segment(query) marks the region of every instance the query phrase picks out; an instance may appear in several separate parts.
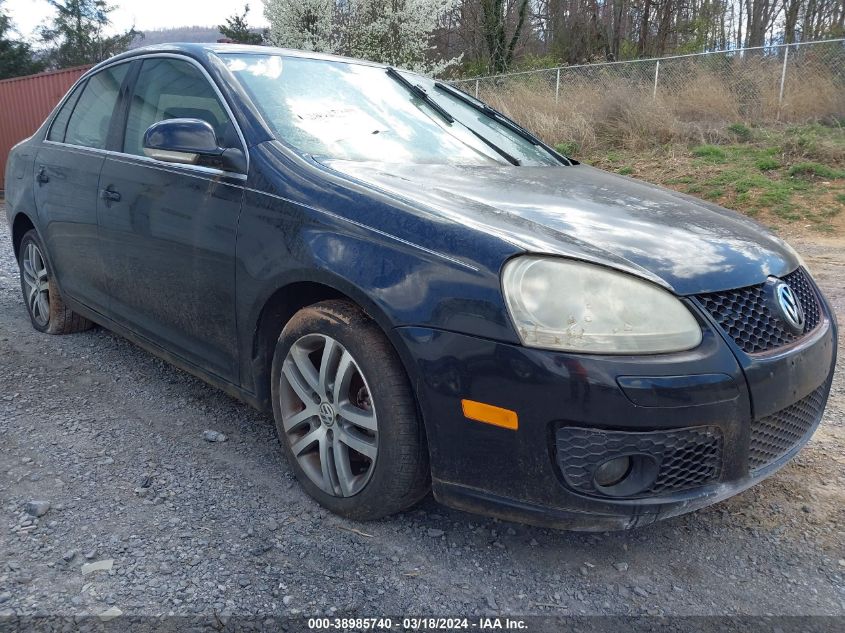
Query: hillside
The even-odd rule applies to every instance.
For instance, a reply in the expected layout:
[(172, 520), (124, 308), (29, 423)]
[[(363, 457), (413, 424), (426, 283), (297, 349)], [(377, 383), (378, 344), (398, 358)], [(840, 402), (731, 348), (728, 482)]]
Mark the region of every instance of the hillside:
[(213, 43), (223, 37), (216, 27), (198, 26), (192, 27), (179, 27), (175, 28), (145, 31), (143, 38), (139, 37), (132, 43), (131, 48), (137, 48), (143, 46), (173, 42), (206, 43)]

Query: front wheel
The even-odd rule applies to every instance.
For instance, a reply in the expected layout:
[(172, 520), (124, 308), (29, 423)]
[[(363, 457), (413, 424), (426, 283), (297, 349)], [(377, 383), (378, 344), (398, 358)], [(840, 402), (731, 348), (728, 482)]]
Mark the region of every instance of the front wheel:
[(58, 289), (53, 272), (44, 254), (44, 249), (35, 230), (30, 230), (23, 236), (20, 247), (19, 263), (22, 293), (32, 325), (38, 331), (50, 334), (68, 334), (84, 331), (93, 327), (93, 323), (69, 309), (64, 302)]
[(372, 520), (406, 509), (425, 495), (429, 486), (429, 464), (424, 432), (408, 378), (394, 350), (376, 324), (351, 303), (343, 301), (326, 301), (299, 311), (285, 327), (277, 342), (272, 367), (272, 398), (279, 439), (298, 479), (309, 494), (334, 513), (358, 520)]

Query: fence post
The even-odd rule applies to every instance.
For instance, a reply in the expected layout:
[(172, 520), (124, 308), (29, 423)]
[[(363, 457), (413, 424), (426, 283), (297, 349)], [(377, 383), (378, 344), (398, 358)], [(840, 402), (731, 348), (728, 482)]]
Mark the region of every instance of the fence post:
[(653, 92), (653, 100), (656, 100), (658, 83), (660, 64), (659, 59), (656, 63)]
[(479, 95), (479, 81), (480, 80), (476, 79), (475, 84), (475, 98), (478, 99)]
[(559, 103), (560, 77), (560, 68), (558, 68), (556, 74), (555, 100), (555, 104)]
[(787, 45), (784, 50), (784, 58), (781, 77), (779, 95), (778, 111), (777, 116), (777, 120), (781, 119), (780, 118), (784, 95), (785, 87), (785, 81), (787, 69), (788, 56), (789, 52), (789, 45)]

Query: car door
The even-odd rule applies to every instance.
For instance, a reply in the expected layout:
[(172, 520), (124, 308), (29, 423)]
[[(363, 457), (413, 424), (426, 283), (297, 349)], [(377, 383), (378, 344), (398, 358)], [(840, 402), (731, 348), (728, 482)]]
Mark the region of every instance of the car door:
[(235, 253), (237, 224), (243, 196), (243, 175), (228, 173), (209, 165), (182, 165), (146, 158), (143, 149), (144, 132), (154, 123), (170, 118), (199, 118), (212, 124), (222, 146), (243, 148), (230, 111), (206, 73), (191, 60), (169, 56), (144, 58), (132, 89), (125, 118), (125, 131), (118, 151), (108, 156), (101, 172), (98, 218), (110, 296), (110, 315), (140, 335), (188, 361), (230, 382), (237, 382), (237, 355), (235, 320)]
[(129, 68), (129, 64), (120, 64), (102, 70), (79, 85), (65, 101), (53, 121), (46, 138), (35, 157), (34, 184), (36, 209), (43, 228), (43, 238), (60, 287), (63, 293), (97, 311), (104, 312), (108, 304), (108, 292), (101, 254), (97, 217), (99, 179), (117, 102)]

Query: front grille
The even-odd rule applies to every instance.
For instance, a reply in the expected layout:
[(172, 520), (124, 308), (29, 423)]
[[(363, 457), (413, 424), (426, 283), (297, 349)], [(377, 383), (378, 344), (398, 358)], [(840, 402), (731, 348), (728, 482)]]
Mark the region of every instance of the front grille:
[(557, 460), (566, 482), (577, 491), (594, 495), (599, 493), (593, 484), (594, 471), (597, 467), (612, 457), (622, 455), (644, 454), (652, 457), (658, 465), (657, 477), (648, 489), (639, 492), (636, 497), (676, 491), (703, 485), (718, 479), (722, 469), (722, 433), (718, 427), (701, 427), (649, 432), (628, 432), (606, 431), (576, 427), (565, 427), (558, 430), (556, 436)]
[[(764, 284), (743, 288), (700, 295), (696, 296), (701, 305), (736, 343), (746, 353), (759, 353), (778, 348), (799, 339), (802, 335), (794, 335), (778, 316), (772, 313), (765, 296)], [(821, 319), (821, 310), (817, 295), (805, 271), (800, 268), (783, 278), (797, 296), (802, 305), (805, 315), (804, 335), (814, 329)]]
[(807, 272), (800, 268), (783, 278), (797, 296), (804, 310), (805, 316), (805, 325), (804, 332), (805, 334), (813, 330), (819, 323), (821, 316), (820, 306), (816, 292), (806, 273)]
[(809, 437), (814, 431), (821, 419), (825, 405), (827, 385), (824, 385), (801, 400), (773, 414), (752, 422), (749, 456), (749, 465), (752, 472), (775, 462)]

